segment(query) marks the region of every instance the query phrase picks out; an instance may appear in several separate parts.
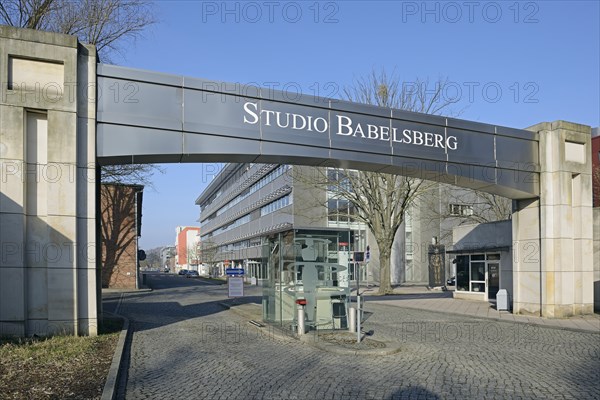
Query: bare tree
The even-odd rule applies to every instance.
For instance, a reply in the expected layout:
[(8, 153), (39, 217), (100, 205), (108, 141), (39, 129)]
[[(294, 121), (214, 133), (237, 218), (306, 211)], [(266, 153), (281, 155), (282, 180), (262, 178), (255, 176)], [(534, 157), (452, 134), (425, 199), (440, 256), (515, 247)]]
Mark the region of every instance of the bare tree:
[(164, 169), (160, 165), (154, 164), (123, 164), (121, 165), (110, 165), (101, 167), (101, 182), (104, 183), (129, 184), (134, 184), (143, 185), (147, 187), (153, 187), (152, 177), (153, 177), (155, 173), (164, 173)]
[(80, 41), (95, 45), (100, 59), (107, 61), (116, 53), (123, 56), (129, 43), (139, 38), (148, 27), (156, 22), (151, 1), (145, 0), (83, 0), (79, 1), (67, 0), (1, 0), (0, 5), (0, 23), (13, 26), (74, 35), (78, 36)]
[(215, 265), (217, 262), (217, 258), (218, 248), (217, 244), (213, 241), (209, 240), (204, 240), (199, 243), (200, 253), (200, 259), (201, 263), (209, 265), (209, 270), (211, 275), (215, 275)]
[(121, 262), (124, 256), (130, 262), (136, 259), (136, 249), (135, 242), (138, 236), (135, 211), (138, 197), (134, 193), (143, 191), (143, 186), (102, 185), (101, 190), (101, 244), (103, 248), (102, 263), (102, 280), (104, 285), (114, 282), (119, 286), (119, 279), (125, 276), (120, 272)]
[[(419, 179), (390, 174), (351, 170), (339, 170), (336, 179), (332, 179), (326, 170), (314, 168), (315, 174), (301, 173), (307, 169), (294, 169), (300, 173), (294, 172), (294, 180), (321, 188), (327, 187), (330, 197), (347, 200), (348, 206), (354, 208), (353, 212), (338, 210), (341, 214), (350, 213), (353, 219), (366, 225), (374, 236), (379, 252), (379, 294), (387, 294), (392, 292), (391, 281), (391, 253), (395, 235), (404, 220), (407, 209), (432, 183)], [(413, 82), (401, 82), (395, 73), (389, 74), (384, 70), (374, 71), (370, 75), (356, 79), (353, 85), (344, 90), (345, 97), (350, 101), (425, 113), (438, 114), (449, 109), (458, 100), (445, 98), (443, 94), (449, 81), (441, 79), (435, 82), (432, 89), (428, 80), (417, 80)]]
[(484, 223), (509, 219), (512, 217), (512, 200), (504, 197), (472, 189), (464, 188), (457, 188), (453, 186), (440, 184), (440, 191), (436, 193), (436, 196), (429, 196), (436, 202), (440, 201), (445, 207), (440, 208), (433, 204), (430, 204), (430, 211), (428, 218), (442, 219), (446, 218), (459, 217), (468, 223)]

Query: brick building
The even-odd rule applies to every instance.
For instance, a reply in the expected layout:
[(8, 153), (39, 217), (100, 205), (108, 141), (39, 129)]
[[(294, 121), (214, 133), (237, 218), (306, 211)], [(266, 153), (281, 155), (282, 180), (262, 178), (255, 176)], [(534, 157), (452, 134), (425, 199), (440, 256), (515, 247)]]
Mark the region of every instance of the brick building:
[(101, 203), (101, 235), (102, 257), (102, 287), (119, 288), (138, 288), (138, 239), (141, 233), (143, 186), (139, 185), (109, 184), (102, 184), (100, 197)]
[(199, 235), (200, 229), (199, 227), (185, 226), (178, 226), (176, 229), (176, 239), (175, 246), (177, 254), (176, 259), (176, 265), (175, 265), (177, 272), (181, 269), (192, 269), (197, 270), (199, 262), (199, 249), (198, 247), (200, 238)]

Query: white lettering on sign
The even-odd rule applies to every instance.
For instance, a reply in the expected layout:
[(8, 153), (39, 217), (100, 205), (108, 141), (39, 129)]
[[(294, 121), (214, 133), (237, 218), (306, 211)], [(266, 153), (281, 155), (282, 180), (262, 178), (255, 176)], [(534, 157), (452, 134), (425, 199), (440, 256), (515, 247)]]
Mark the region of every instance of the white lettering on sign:
[[(334, 133), (341, 136), (350, 136), (370, 140), (376, 140), (435, 148), (454, 150), (458, 149), (458, 141), (456, 136), (446, 136), (440, 133), (426, 132), (410, 129), (402, 129), (381, 125), (355, 123), (349, 116), (339, 114), (334, 116), (337, 121), (338, 131)], [(263, 109), (259, 111), (257, 102), (247, 102), (243, 105), (245, 113), (243, 119), (244, 123), (254, 125), (261, 121), (266, 126), (275, 126), (281, 128), (289, 128), (295, 130), (304, 130), (308, 132), (326, 133), (329, 128), (329, 122), (325, 118), (286, 112)]]

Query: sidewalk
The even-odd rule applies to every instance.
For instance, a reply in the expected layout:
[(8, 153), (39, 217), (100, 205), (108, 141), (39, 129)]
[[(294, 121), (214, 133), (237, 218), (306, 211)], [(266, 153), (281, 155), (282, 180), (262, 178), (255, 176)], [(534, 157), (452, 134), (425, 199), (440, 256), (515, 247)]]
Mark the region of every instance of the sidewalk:
[(600, 314), (596, 313), (592, 315), (578, 316), (561, 319), (548, 318), (536, 316), (517, 315), (507, 311), (497, 311), (488, 301), (477, 301), (458, 299), (454, 299), (451, 291), (430, 290), (422, 286), (399, 286), (394, 289), (394, 295), (388, 296), (376, 296), (378, 287), (362, 288), (364, 294), (369, 297), (367, 301), (371, 303), (383, 304), (442, 313), (505, 321), (526, 323), (556, 328), (569, 329), (580, 331), (600, 333)]

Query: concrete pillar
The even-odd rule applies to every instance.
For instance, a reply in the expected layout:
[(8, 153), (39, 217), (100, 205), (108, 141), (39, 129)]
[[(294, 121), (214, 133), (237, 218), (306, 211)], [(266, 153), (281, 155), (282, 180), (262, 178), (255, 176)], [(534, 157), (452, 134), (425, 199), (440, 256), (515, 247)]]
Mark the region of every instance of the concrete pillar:
[(600, 312), (600, 207), (593, 208), (593, 227), (594, 247), (593, 251), (594, 269), (594, 311)]
[(540, 199), (514, 201), (513, 232), (514, 297), (513, 308), (515, 313), (539, 315), (558, 318), (593, 313), (593, 260), (591, 150), (591, 127), (562, 121), (542, 123), (528, 129), (539, 133), (540, 175)]
[(96, 334), (97, 326), (95, 291), (95, 205), (94, 201), (95, 151), (95, 49), (82, 47), (73, 36), (0, 26), (0, 335)]

